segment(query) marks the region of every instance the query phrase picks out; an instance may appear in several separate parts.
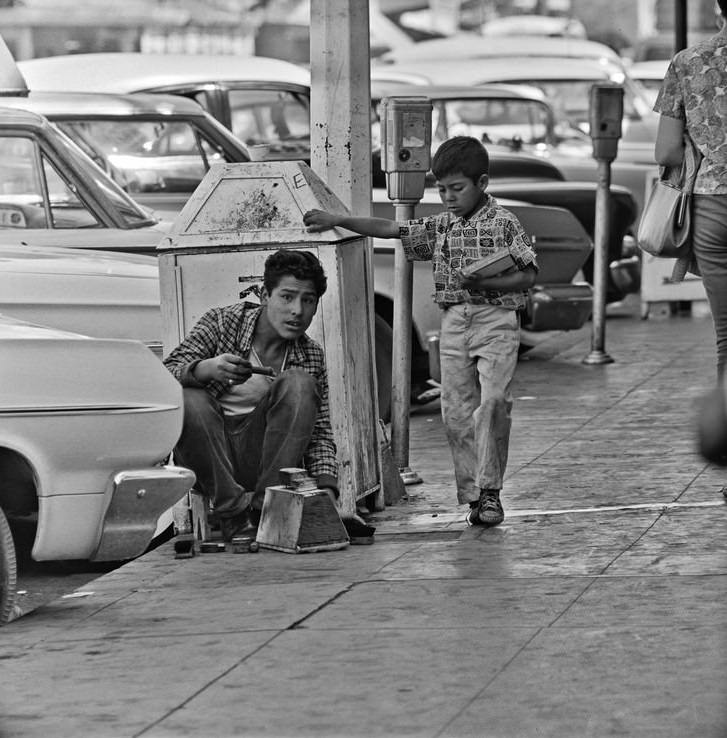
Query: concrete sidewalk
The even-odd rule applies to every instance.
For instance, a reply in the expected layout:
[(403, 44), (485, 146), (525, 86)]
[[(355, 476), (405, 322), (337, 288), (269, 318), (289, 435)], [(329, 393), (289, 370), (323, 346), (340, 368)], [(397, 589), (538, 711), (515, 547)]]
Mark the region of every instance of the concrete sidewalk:
[(590, 349), (590, 328), (531, 353), (519, 366), (509, 469), (503, 496), (507, 518), (497, 529), (465, 528), (463, 508), (456, 505), (451, 464), (436, 406), (417, 409), (412, 416), (410, 461), (425, 483), (407, 488), (410, 499), (370, 517), (377, 529), (375, 545), (314, 554), (211, 554), (175, 561), (171, 543), (88, 584), (73, 597), (41, 608), (0, 630), (0, 736), (268, 736), (273, 737), (472, 736), (494, 738), (637, 736), (723, 738), (727, 735), (727, 615), (727, 508), (720, 493), (727, 471), (708, 466), (694, 451), (695, 404), (714, 383), (714, 344), (709, 317), (658, 314), (642, 322), (636, 308), (609, 311), (606, 346), (615, 363), (588, 367), (580, 362)]

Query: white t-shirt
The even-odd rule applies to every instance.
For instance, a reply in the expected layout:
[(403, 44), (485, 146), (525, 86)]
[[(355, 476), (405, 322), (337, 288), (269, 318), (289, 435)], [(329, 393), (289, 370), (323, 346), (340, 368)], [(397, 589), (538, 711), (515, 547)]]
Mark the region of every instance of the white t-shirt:
[[(252, 374), (248, 380), (241, 384), (232, 385), (229, 390), (221, 395), (218, 400), (226, 415), (244, 416), (250, 414), (267, 392), (274, 378), (266, 375)], [(255, 351), (251, 350), (248, 358), (253, 366), (263, 366)], [(283, 372), (287, 359), (287, 350), (281, 368)]]

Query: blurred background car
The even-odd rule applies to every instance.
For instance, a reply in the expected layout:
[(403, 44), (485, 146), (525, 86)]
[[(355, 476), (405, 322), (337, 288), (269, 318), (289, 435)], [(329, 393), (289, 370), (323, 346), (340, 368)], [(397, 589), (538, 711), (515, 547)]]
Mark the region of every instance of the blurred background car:
[(160, 516), (188, 493), (195, 480), (190, 470), (165, 464), (182, 429), (182, 389), (161, 363), (138, 341), (99, 339), (31, 324), (0, 314), (0, 529), (0, 623), (8, 622), (15, 614), (16, 559), (13, 528), (32, 528), (32, 558), (38, 561), (63, 560), (123, 561), (143, 554), (154, 536)]
[(280, 59), (252, 56), (149, 54), (129, 52), (67, 55), (19, 61), (18, 66), (30, 89), (34, 91), (69, 91), (123, 93), (143, 92), (173, 94), (192, 99), (219, 121), (247, 146), (252, 159), (310, 159), (310, 73), (303, 67)]
[[(414, 84), (446, 86), (456, 79), (459, 86), (477, 86), (497, 84), (522, 85), (538, 89), (553, 111), (557, 127), (566, 130), (577, 129), (588, 136), (590, 90), (595, 83), (616, 83), (624, 88), (622, 135), (618, 143), (618, 155), (611, 168), (613, 184), (628, 188), (635, 198), (638, 216), (643, 205), (647, 187), (656, 170), (653, 152), (658, 116), (652, 111), (647, 92), (627, 74), (624, 67), (589, 59), (574, 60), (566, 57), (531, 57), (524, 55), (499, 58), (423, 60), (379, 67), (385, 77), (407, 75)], [(561, 172), (567, 181), (597, 181), (598, 167), (591, 155), (585, 155), (586, 147), (564, 145), (547, 153), (549, 159)], [(372, 71), (372, 88), (378, 84), (377, 71)]]
[(520, 14), (491, 19), (481, 25), (480, 32), (484, 37), (499, 36), (518, 36), (522, 35), (587, 39), (587, 30), (583, 23), (575, 17), (532, 14)]
[[(661, 60), (670, 60), (676, 52), (674, 31), (650, 34), (637, 39), (631, 47), (624, 50), (625, 57), (634, 63)], [(694, 44), (715, 34), (717, 30), (716, 24), (713, 31), (702, 31), (690, 28), (689, 35), (689, 45)]]
[[(585, 132), (589, 133), (589, 94), (593, 84), (608, 82), (620, 84), (624, 90), (624, 115), (620, 145), (625, 150), (636, 148), (635, 155), (654, 145), (657, 118), (651, 109), (641, 86), (630, 77), (623, 66), (601, 62), (593, 59), (579, 59), (577, 63), (570, 57), (534, 56), (523, 54), (498, 58), (422, 59), (391, 65), (383, 73), (408, 74), (424, 83), (435, 84), (449, 84), (455, 79), (459, 85), (469, 86), (497, 83), (524, 84), (541, 89), (554, 109), (557, 118)], [(377, 78), (374, 70), (372, 80)]]
[(541, 35), (526, 35), (484, 36), (480, 34), (460, 32), (452, 36), (423, 41), (416, 44), (396, 48), (384, 54), (372, 62), (372, 76), (376, 77), (380, 68), (388, 64), (399, 64), (418, 60), (496, 58), (516, 56), (556, 57), (578, 59), (594, 59), (603, 63), (611, 63), (621, 67), (624, 62), (620, 55), (610, 47), (604, 44), (582, 38), (558, 38)]
[(667, 70), (670, 59), (659, 59), (655, 60), (635, 62), (628, 67), (629, 75), (635, 80), (640, 83), (645, 90), (648, 101), (653, 105), (655, 101)]

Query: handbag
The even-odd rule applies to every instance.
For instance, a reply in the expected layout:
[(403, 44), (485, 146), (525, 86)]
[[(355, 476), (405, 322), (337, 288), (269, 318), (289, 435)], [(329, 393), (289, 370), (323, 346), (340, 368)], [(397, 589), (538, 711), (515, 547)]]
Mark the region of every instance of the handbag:
[(685, 134), (685, 152), (682, 164), (677, 167), (659, 167), (659, 178), (654, 183), (647, 201), (642, 212), (637, 232), (637, 243), (643, 251), (656, 257), (669, 258), (680, 258), (686, 255), (691, 247), (691, 202), (694, 183), (702, 156), (690, 137)]

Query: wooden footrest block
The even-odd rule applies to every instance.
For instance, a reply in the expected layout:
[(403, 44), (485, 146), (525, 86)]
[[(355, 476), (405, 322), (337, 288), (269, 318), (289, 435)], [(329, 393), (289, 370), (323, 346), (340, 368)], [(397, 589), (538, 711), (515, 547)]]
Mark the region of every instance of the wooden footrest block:
[(293, 553), (324, 551), (340, 549), (349, 545), (349, 536), (332, 500), (325, 491), (317, 489), (293, 489), (282, 485), (269, 487), (266, 490), (256, 540), (260, 547)]

